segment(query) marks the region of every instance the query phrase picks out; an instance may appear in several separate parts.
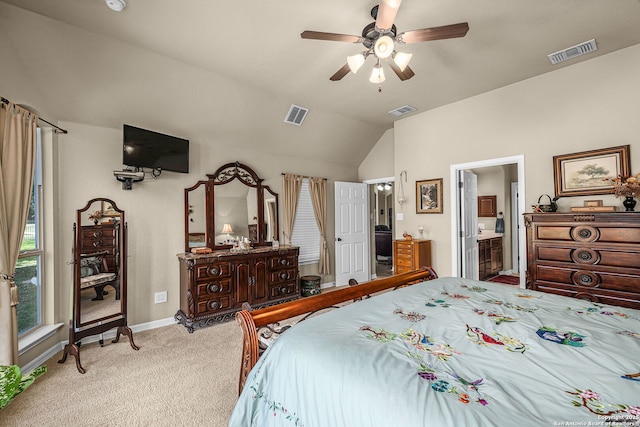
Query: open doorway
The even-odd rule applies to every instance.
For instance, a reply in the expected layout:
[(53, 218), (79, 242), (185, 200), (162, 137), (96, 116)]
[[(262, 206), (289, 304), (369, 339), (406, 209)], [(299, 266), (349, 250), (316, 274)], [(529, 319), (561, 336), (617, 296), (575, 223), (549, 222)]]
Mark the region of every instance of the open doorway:
[(387, 277), (393, 274), (393, 245), (394, 215), (393, 211), (394, 205), (394, 177), (387, 177), (378, 179), (366, 180), (370, 190), (371, 210), (370, 214), (372, 227), (371, 250), (371, 264), (372, 278), (376, 278)]
[[(506, 234), (513, 237), (506, 243), (508, 248), (516, 247), (515, 253), (513, 249), (502, 252), (505, 257), (509, 257), (506, 265), (511, 266), (510, 271), (518, 274), (520, 286), (524, 288), (526, 263), (525, 231), (523, 223), (524, 203), (524, 155), (515, 156), (454, 165), (450, 166), (452, 211), (452, 272), (459, 277), (475, 277), (470, 272), (469, 265), (465, 265), (470, 258), (465, 256), (469, 250), (478, 252), (478, 247), (468, 249), (469, 244), (479, 244), (482, 233), (481, 224), (488, 230), (495, 230), (496, 218), (478, 218), (475, 211), (464, 208), (464, 199), (465, 189), (460, 177), (464, 171), (488, 176), (494, 170), (508, 171), (513, 168), (512, 176), (503, 178), (503, 184), (499, 191), (504, 198), (501, 210), (511, 212), (507, 221), (513, 223)], [(472, 234), (477, 235), (477, 239), (463, 240), (465, 235), (469, 233), (468, 227), (475, 227)], [(478, 266), (472, 266), (478, 275)], [(517, 200), (511, 201), (514, 193)], [(488, 236), (489, 232), (485, 232), (483, 238)], [(486, 188), (477, 193), (486, 192)]]

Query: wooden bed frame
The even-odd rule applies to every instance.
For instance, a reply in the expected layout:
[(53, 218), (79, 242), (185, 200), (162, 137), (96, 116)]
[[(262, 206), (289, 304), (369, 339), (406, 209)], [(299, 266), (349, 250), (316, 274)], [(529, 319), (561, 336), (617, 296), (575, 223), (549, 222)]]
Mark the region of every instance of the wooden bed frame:
[(273, 306), (251, 311), (250, 307), (244, 305), (242, 310), (236, 313), (236, 321), (241, 327), (243, 338), (243, 345), (239, 381), (239, 394), (243, 389), (247, 376), (267, 346), (258, 342), (260, 337), (275, 337), (290, 327), (290, 325), (281, 326), (279, 322), (298, 316), (306, 314), (300, 321), (305, 319), (320, 311), (332, 308), (338, 308), (337, 304), (361, 299), (374, 293), (390, 289), (396, 289), (426, 280), (432, 280), (438, 277), (435, 271), (429, 267), (424, 267), (417, 270), (359, 284), (354, 280), (349, 281), (350, 286), (336, 290)]

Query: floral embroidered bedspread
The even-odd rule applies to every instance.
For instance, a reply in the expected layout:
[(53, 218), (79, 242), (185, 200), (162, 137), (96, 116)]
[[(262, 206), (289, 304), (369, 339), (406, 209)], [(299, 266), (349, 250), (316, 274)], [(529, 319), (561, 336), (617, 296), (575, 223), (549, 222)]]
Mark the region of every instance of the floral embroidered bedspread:
[(640, 311), (598, 304), (519, 288), (514, 286), (456, 278), (441, 278), (376, 296), (302, 322), (287, 331), (271, 345), (252, 370), (230, 420), (229, 426), (381, 427), (398, 426), (557, 426), (566, 425), (640, 426)]

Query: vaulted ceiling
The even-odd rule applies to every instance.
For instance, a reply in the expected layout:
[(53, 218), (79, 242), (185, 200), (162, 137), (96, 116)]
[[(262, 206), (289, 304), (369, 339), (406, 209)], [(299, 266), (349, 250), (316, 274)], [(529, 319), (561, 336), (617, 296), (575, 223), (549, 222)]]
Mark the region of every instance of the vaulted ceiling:
[[(296, 157), (308, 157), (357, 166), (384, 132), (394, 126), (390, 110), (409, 104), (417, 109), (415, 114), (640, 43), (640, 0), (404, 0), (394, 21), (399, 32), (468, 21), (470, 29), (466, 37), (403, 45), (396, 50), (412, 53), (413, 78), (401, 82), (388, 67), (381, 90), (367, 80), (374, 62), (371, 57), (359, 72), (334, 83), (328, 78), (346, 63), (346, 57), (364, 50), (361, 44), (301, 39), (300, 32), (310, 30), (358, 35), (373, 19), (369, 13), (376, 0), (273, 1), (237, 0), (227, 2), (206, 0), (128, 0), (123, 12), (110, 11), (103, 0), (0, 0), (0, 42), (6, 39), (47, 104), (40, 107), (58, 120), (117, 128), (126, 123), (195, 140), (200, 143), (224, 144)], [(553, 66), (546, 55), (595, 38), (598, 50)], [(291, 103), (311, 109), (301, 128), (283, 123)], [(7, 83), (0, 78), (0, 89)]]

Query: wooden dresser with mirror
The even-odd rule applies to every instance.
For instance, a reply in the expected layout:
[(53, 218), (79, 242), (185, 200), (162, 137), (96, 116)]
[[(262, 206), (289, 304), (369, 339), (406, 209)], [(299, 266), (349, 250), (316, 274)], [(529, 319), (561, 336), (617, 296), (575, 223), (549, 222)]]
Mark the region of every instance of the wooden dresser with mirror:
[[(214, 174), (207, 174), (207, 178), (184, 190), (185, 202), (185, 253), (178, 254), (180, 269), (180, 308), (174, 317), (191, 333), (195, 329), (231, 319), (244, 303), (249, 303), (254, 309), (299, 298), (300, 294), (298, 263), (299, 248), (294, 246), (274, 244), (279, 233), (278, 214), (278, 194), (262, 183), (263, 179), (258, 176), (252, 168), (238, 162), (224, 164)], [(235, 243), (239, 240), (246, 241), (241, 248)]]

